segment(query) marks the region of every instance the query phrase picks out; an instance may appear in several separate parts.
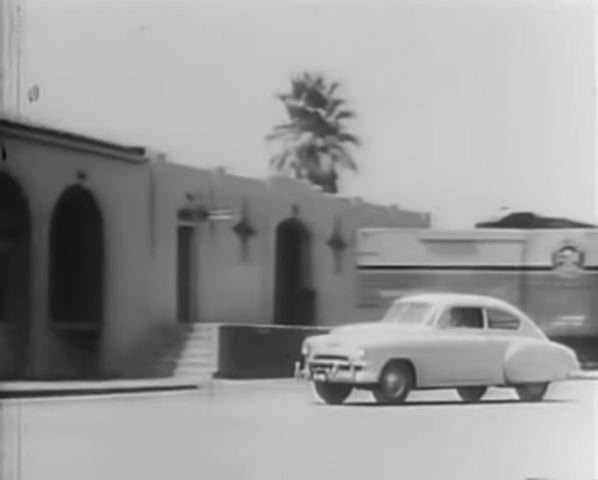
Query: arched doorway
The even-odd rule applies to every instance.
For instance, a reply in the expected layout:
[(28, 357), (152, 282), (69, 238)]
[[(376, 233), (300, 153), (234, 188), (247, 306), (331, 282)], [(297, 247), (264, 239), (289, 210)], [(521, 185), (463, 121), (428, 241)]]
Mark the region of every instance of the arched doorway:
[(102, 214), (94, 197), (88, 190), (81, 186), (74, 186), (68, 188), (60, 197), (53, 214), (50, 232), (50, 314), (51, 322), (61, 334), (62, 346), (78, 376), (95, 376), (98, 362), (104, 302), (104, 247)]
[(275, 281), (275, 288), (274, 323), (290, 325), (312, 325), (314, 321), (314, 306), (315, 302), (314, 293), (309, 287), (310, 260), (309, 255), (309, 232), (303, 223), (298, 219), (293, 217), (283, 221), (278, 226), (276, 232)]
[(30, 251), (31, 247), (30, 236), (30, 214), (27, 200), (23, 191), (15, 179), (3, 171), (0, 175), (0, 351), (0, 378), (20, 376), (24, 373), (26, 358), (25, 342), (28, 334), (30, 310)]

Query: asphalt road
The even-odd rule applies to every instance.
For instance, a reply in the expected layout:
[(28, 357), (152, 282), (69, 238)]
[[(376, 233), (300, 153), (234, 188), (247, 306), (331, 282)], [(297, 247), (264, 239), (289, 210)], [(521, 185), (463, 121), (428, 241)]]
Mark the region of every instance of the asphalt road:
[(218, 383), (212, 392), (152, 394), (106, 398), (33, 400), (4, 404), (4, 477), (0, 480), (125, 480), (247, 479), (264, 480), (327, 479), (484, 480), (514, 480), (535, 479), (590, 480), (598, 478), (594, 466), (598, 445), (594, 441), (597, 381), (577, 381), (554, 386), (543, 404), (519, 404), (511, 391), (492, 390), (483, 404), (461, 405), (453, 392), (414, 392), (407, 404), (397, 407), (375, 406), (367, 394), (355, 394), (345, 406), (331, 407), (316, 403), (308, 385), (292, 381), (275, 382)]

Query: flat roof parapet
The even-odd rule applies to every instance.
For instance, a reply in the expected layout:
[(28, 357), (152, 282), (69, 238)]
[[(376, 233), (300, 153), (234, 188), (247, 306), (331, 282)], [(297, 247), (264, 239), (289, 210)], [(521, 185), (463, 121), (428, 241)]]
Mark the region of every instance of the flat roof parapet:
[(487, 229), (485, 230), (441, 230), (423, 229), (418, 237), (421, 241), (432, 242), (454, 242), (458, 241), (465, 242), (478, 242), (482, 241), (497, 242), (522, 242), (527, 240), (529, 236), (529, 232), (524, 230)]
[(107, 141), (84, 135), (51, 128), (37, 124), (26, 123), (0, 118), (0, 135), (16, 138), (22, 138), (43, 143), (79, 150), (97, 154), (103, 156), (139, 164), (148, 163), (147, 151), (145, 147), (137, 146), (129, 146)]

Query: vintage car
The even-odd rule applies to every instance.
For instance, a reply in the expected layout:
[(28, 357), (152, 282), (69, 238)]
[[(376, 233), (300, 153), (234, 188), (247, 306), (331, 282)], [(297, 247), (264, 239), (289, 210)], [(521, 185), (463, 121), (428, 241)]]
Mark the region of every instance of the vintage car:
[(550, 341), (535, 323), (523, 312), (507, 302), (486, 296), (442, 293), (410, 294), (394, 301), (381, 321), (335, 327), (329, 334), (307, 337), (302, 346), (302, 362), (296, 364), (296, 376), (313, 381), (317, 395), (327, 404), (341, 404), (354, 389), (370, 390), (378, 403), (402, 403), (412, 389), (455, 389), (464, 402), (479, 401), (490, 386), (515, 388), (521, 401), (542, 401), (550, 383), (566, 379), (580, 367), (576, 354), (566, 346)]

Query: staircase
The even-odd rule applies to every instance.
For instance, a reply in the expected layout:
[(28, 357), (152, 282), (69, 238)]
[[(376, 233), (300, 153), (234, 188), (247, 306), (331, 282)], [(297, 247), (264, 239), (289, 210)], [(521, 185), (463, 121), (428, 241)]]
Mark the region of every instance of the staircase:
[(168, 376), (180, 378), (195, 378), (201, 381), (210, 380), (217, 369), (217, 351), (218, 325), (194, 323), (196, 324), (179, 325), (175, 336), (175, 340), (164, 353), (159, 360), (159, 369)]
[(151, 338), (146, 341), (142, 358), (138, 355), (135, 363), (137, 367), (133, 372), (130, 368), (127, 376), (147, 378), (177, 378), (195, 381), (199, 384), (209, 382), (217, 369), (218, 325), (194, 323), (195, 324), (179, 324), (159, 327), (151, 333)]

